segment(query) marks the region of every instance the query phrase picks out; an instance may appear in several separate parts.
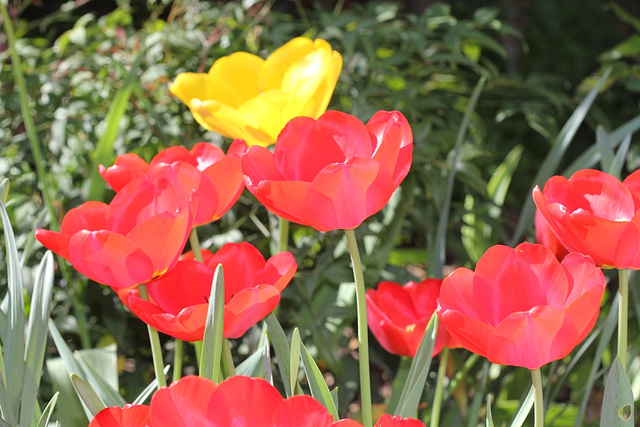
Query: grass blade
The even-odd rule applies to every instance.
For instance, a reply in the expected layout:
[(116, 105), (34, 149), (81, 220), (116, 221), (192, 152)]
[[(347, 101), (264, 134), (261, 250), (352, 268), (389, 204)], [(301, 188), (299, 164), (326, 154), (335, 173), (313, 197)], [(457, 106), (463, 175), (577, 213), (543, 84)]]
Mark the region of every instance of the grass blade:
[(300, 350), (301, 342), (299, 330), (298, 328), (294, 328), (294, 329), (291, 341), (290, 362), (290, 386), (292, 391), (294, 390), (297, 382), (300, 359)]
[(273, 344), (273, 345), (278, 361), (279, 370), (281, 374), (285, 389), (286, 396), (287, 398), (292, 396), (291, 381), (289, 373), (290, 371), (290, 350), (285, 333), (274, 314), (270, 313), (265, 319), (268, 329), (268, 336)]
[(224, 274), (222, 265), (218, 264), (213, 277), (206, 322), (199, 370), (201, 377), (210, 379), (217, 383), (221, 381), (222, 377), (220, 368), (221, 364), (224, 326)]
[(415, 417), (417, 412), (420, 399), (422, 395), (428, 374), (436, 338), (438, 319), (436, 314), (434, 313), (428, 324), (417, 352), (414, 358), (402, 393), (395, 414), (404, 417)]
[(15, 416), (19, 414), (24, 374), (24, 355), (25, 351), (24, 330), (25, 317), (24, 306), (24, 291), (18, 254), (14, 234), (4, 205), (0, 202), (0, 213), (2, 220), (6, 245), (6, 259), (8, 274), (8, 306), (6, 330), (4, 336), (7, 340), (4, 344), (5, 355), (4, 360), (4, 372), (10, 407), (1, 409), (6, 420), (16, 426)]
[(524, 423), (532, 408), (534, 403), (535, 391), (533, 385), (532, 385), (526, 397), (521, 405), (512, 422), (510, 426), (513, 427), (521, 427)]
[(447, 188), (444, 201), (439, 220), (435, 238), (429, 248), (429, 273), (431, 277), (442, 277), (445, 258), (446, 237), (449, 220), (450, 207), (454, 188), (456, 172), (456, 167), (461, 151), (464, 140), (466, 134), (477, 102), (486, 82), (486, 76), (482, 76), (474, 88), (457, 135), (453, 153), (451, 169), (448, 177)]
[(44, 427), (49, 425), (49, 421), (57, 402), (59, 396), (59, 392), (56, 392), (52, 397), (46, 406), (40, 418), (36, 427)]
[(42, 259), (37, 272), (32, 295), (31, 307), (28, 320), (26, 346), (25, 367), (20, 415), (20, 426), (30, 426), (33, 408), (36, 404), (44, 360), (48, 330), (47, 324), (49, 317), (53, 289), (54, 269), (52, 252), (47, 251)]
[(329, 412), (333, 417), (335, 422), (339, 420), (338, 411), (330, 391), (321, 372), (316, 363), (304, 344), (300, 344), (303, 365), (311, 391), (312, 396), (326, 407)]
[(70, 377), (72, 383), (77, 393), (82, 400), (93, 416), (98, 415), (96, 414), (107, 407), (100, 398), (95, 391), (89, 384), (76, 374), (71, 374)]
[(104, 196), (105, 188), (105, 183), (99, 173), (98, 165), (101, 164), (107, 166), (111, 165), (113, 158), (113, 147), (119, 132), (119, 124), (126, 111), (134, 86), (138, 84), (138, 78), (136, 72), (139, 68), (144, 56), (145, 50), (141, 49), (124, 81), (123, 87), (117, 93), (114, 98), (106, 118), (107, 125), (105, 131), (100, 137), (92, 154), (93, 161), (91, 170), (90, 185), (88, 199), (93, 200), (102, 201)]

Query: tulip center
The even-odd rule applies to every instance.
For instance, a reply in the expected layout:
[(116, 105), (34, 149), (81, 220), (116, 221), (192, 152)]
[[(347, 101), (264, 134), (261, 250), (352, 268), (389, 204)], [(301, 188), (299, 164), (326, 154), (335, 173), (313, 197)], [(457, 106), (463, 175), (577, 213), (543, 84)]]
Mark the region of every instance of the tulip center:
[(405, 327), (405, 331), (408, 333), (412, 333), (415, 330), (416, 324), (410, 324)]

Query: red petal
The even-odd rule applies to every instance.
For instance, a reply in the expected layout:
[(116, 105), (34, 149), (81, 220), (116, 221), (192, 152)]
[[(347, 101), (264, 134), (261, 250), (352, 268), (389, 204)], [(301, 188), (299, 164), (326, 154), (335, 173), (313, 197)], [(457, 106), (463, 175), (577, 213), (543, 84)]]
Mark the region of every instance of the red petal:
[(363, 123), (353, 116), (337, 111), (331, 111), (324, 114), (317, 120), (306, 117), (297, 117), (288, 122), (280, 134), (274, 152), (275, 164), (286, 180), (295, 181), (311, 182), (322, 169), (331, 164), (345, 162), (348, 158), (356, 156), (360, 157), (371, 158), (373, 152), (371, 138)]
[(213, 272), (207, 265), (193, 260), (179, 260), (175, 267), (165, 274), (147, 284), (147, 288), (150, 299), (164, 311), (176, 315), (185, 308), (194, 305), (207, 304), (211, 291)]
[(84, 203), (76, 208), (69, 210), (63, 219), (60, 233), (70, 236), (81, 230), (95, 231), (107, 229), (106, 220), (109, 208), (106, 203), (92, 201)]
[(344, 164), (335, 164), (327, 166), (313, 181), (307, 193), (304, 203), (306, 211), (306, 218), (305, 223), (320, 231), (327, 231), (335, 229), (353, 229), (360, 225), (365, 219), (381, 210), (388, 201), (395, 189), (390, 174), (375, 161), (361, 158), (351, 158)]
[(151, 425), (150, 411), (150, 407), (146, 405), (136, 405), (128, 404), (123, 407), (125, 408), (115, 407), (109, 407), (102, 410), (91, 420), (89, 427), (143, 427)]
[(71, 263), (69, 248), (71, 237), (67, 235), (43, 229), (36, 229), (35, 236), (40, 243), (48, 249), (64, 258)]
[(136, 295), (130, 295), (126, 304), (135, 315), (141, 320), (159, 331), (175, 338), (190, 342), (203, 340), (203, 338), (208, 308), (208, 304), (201, 304), (187, 307), (176, 315), (167, 312), (151, 302), (142, 299)]
[(264, 380), (257, 378), (251, 378), (243, 376), (233, 376), (220, 384), (215, 392), (207, 409), (207, 413), (210, 419), (216, 419), (215, 426), (227, 427), (232, 425), (258, 427), (271, 427), (271, 420), (275, 410), (284, 400), (273, 386)]
[(102, 165), (99, 165), (99, 170), (100, 174), (107, 183), (114, 191), (118, 192), (127, 184), (134, 180), (142, 178), (145, 175), (149, 168), (149, 164), (136, 154), (132, 153), (128, 153), (118, 157), (113, 165), (107, 168)]
[(272, 284), (280, 293), (287, 286), (294, 276), (297, 269), (297, 263), (293, 255), (289, 252), (280, 252), (268, 259), (263, 269), (255, 274), (253, 283), (260, 284)]
[(214, 272), (218, 264), (222, 264), (224, 272), (225, 298), (226, 303), (236, 294), (242, 290), (248, 288), (253, 287), (255, 283), (255, 274), (259, 271), (264, 268), (265, 262), (264, 258), (258, 249), (246, 242), (239, 243), (226, 243), (212, 258), (208, 264), (209, 268)]
[(494, 334), (488, 343), (487, 359), (495, 364), (521, 366), (532, 370), (537, 369), (550, 362), (567, 356), (579, 342), (579, 335), (572, 321), (561, 311), (551, 307), (545, 306), (535, 308), (527, 312), (518, 312), (514, 313), (497, 326)]
[(273, 416), (271, 427), (331, 427), (333, 418), (324, 406), (312, 397), (307, 395), (297, 395), (287, 399), (278, 406)]
[(152, 166), (163, 164), (171, 164), (175, 162), (183, 162), (195, 167), (197, 166), (198, 162), (190, 151), (185, 148), (181, 146), (173, 146), (165, 149), (159, 152), (152, 160), (150, 164)]
[[(214, 208), (213, 220), (220, 218), (238, 199), (244, 188), (244, 185), (240, 158), (236, 157), (228, 156), (216, 163), (207, 167), (203, 172), (214, 186), (217, 197), (217, 202)], [(206, 200), (207, 203), (212, 203), (212, 200)]]
[(153, 265), (151, 259), (139, 248), (137, 244), (126, 237), (109, 231), (82, 231), (77, 233), (71, 238), (69, 246), (71, 262), (78, 271), (97, 282), (117, 288), (128, 288), (147, 281), (153, 277)]
[(224, 334), (225, 338), (240, 338), (251, 327), (264, 318), (275, 309), (280, 300), (280, 294), (276, 288), (270, 285), (259, 285), (253, 288), (243, 290), (233, 296), (229, 302), (225, 305), (224, 322)]
[(252, 146), (242, 157), (241, 162), (242, 172), (244, 176), (245, 186), (255, 195), (256, 190), (260, 183), (266, 181), (283, 181), (284, 179), (281, 173), (276, 167), (273, 153), (264, 147), (256, 146)]
[(425, 425), (419, 420), (408, 418), (403, 418), (399, 416), (394, 416), (385, 414), (375, 423), (374, 427), (425, 427)]
[(195, 376), (186, 376), (174, 382), (169, 386), (156, 391), (151, 400), (151, 419), (153, 427), (198, 426), (214, 426), (217, 424), (207, 414), (206, 410), (217, 388), (216, 384), (207, 379)]
[(399, 112), (378, 111), (367, 124), (367, 129), (376, 137), (377, 145), (373, 159), (381, 163), (389, 172), (393, 176), (394, 184), (397, 187), (406, 176), (410, 170), (412, 159), (413, 137), (411, 129), (405, 117)]

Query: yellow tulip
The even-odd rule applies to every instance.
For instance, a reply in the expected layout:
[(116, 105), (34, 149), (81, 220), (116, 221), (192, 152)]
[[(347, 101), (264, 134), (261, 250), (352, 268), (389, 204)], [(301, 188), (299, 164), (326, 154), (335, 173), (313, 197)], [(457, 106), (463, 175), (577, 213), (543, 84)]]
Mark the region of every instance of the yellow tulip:
[(342, 67), (342, 56), (332, 49), (329, 43), (321, 39), (312, 40), (300, 37), (292, 40), (276, 50), (265, 60), (255, 55), (244, 52), (237, 52), (217, 60), (207, 73), (180, 73), (170, 87), (170, 91), (189, 107), (195, 119), (205, 128), (231, 138), (242, 138), (250, 145), (268, 146), (275, 143), (278, 135), (289, 120), (298, 116), (317, 118), (325, 112)]

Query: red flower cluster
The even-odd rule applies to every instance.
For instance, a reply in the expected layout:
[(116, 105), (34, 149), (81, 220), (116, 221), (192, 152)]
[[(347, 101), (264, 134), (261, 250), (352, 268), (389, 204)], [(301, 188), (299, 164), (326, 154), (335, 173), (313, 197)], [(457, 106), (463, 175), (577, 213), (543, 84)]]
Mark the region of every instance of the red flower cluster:
[(136, 289), (119, 291), (120, 298), (141, 320), (158, 330), (176, 338), (188, 341), (197, 341), (203, 339), (206, 317), (214, 272), (217, 265), (222, 264), (224, 273), (225, 304), (224, 321), (224, 338), (237, 338), (243, 335), (249, 328), (269, 314), (279, 304), (281, 292), (293, 277), (297, 269), (297, 264), (292, 254), (288, 252), (278, 253), (266, 261), (258, 250), (248, 243), (230, 243), (223, 246), (215, 255), (208, 251), (202, 251), (204, 264), (194, 260), (192, 253), (185, 254), (172, 271), (146, 284), (150, 300), (141, 299)]
[[(347, 419), (335, 422), (325, 407), (309, 395), (296, 395), (284, 400), (275, 387), (261, 379), (242, 376), (234, 376), (217, 385), (213, 382), (204, 378), (193, 376), (187, 376), (159, 390), (153, 395), (150, 405), (128, 405), (123, 408), (109, 407), (98, 413), (88, 427), (171, 427), (190, 426), (229, 427), (238, 425), (256, 427), (363, 427), (360, 423)], [(376, 423), (376, 427), (424, 427), (424, 423), (414, 419), (407, 419), (385, 415)]]

